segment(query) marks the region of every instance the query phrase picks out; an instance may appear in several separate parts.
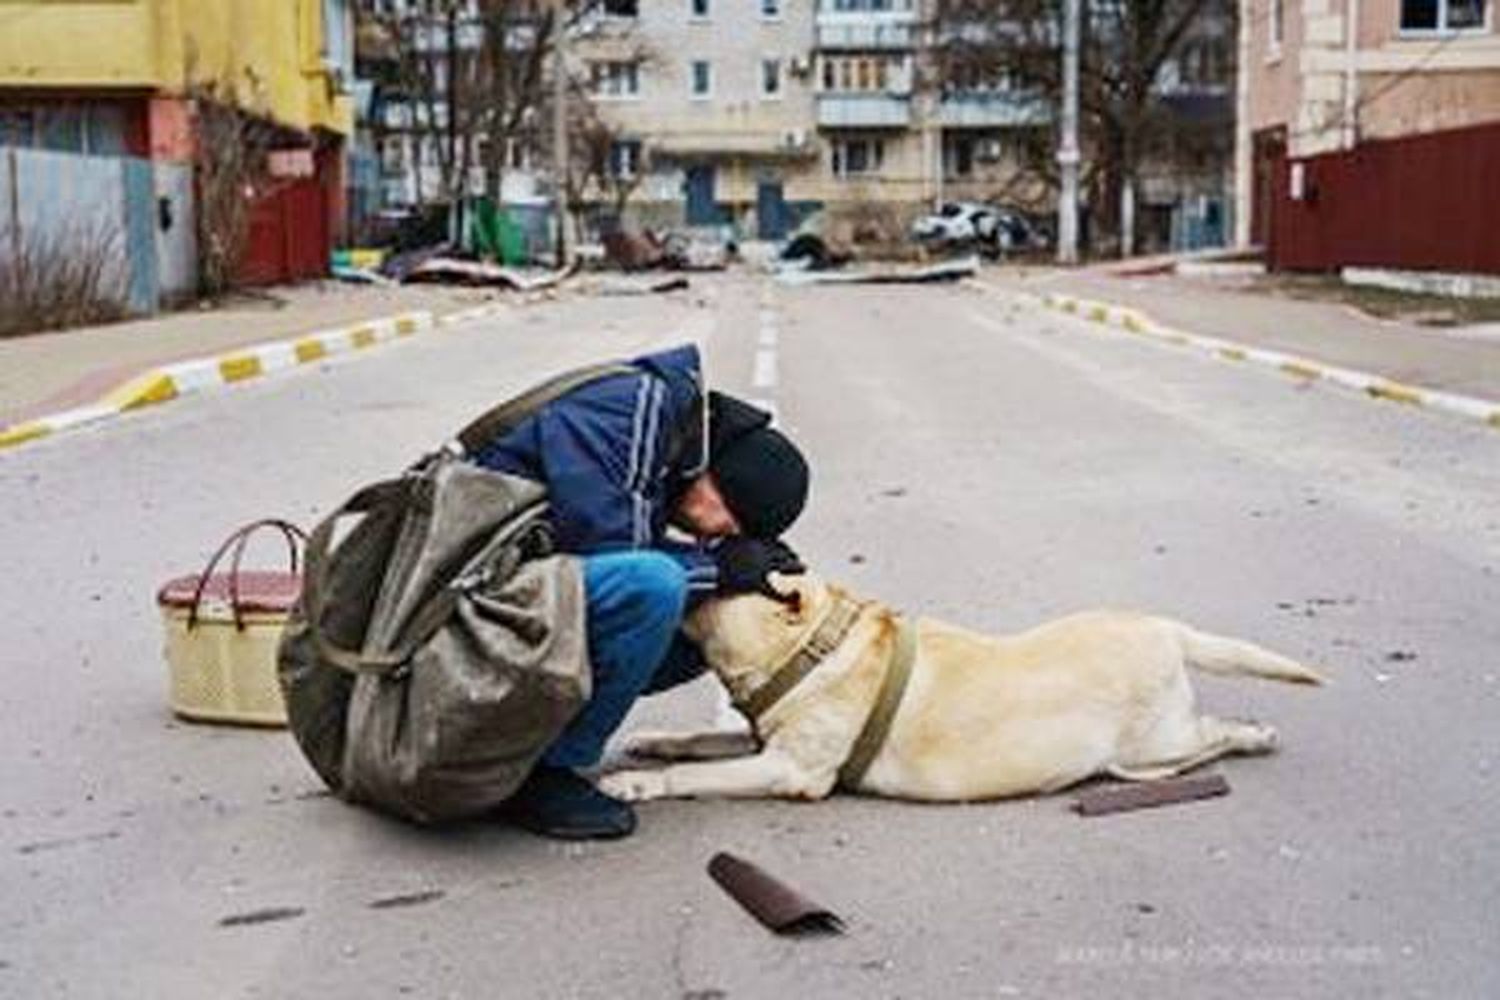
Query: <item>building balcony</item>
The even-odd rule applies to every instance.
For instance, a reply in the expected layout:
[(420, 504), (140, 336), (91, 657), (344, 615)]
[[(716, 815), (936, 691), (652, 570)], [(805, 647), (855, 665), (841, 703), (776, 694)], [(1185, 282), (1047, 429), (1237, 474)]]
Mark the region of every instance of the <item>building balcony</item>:
[(816, 48), (825, 51), (899, 51), (914, 49), (917, 40), (915, 18), (910, 13), (894, 14), (856, 14), (836, 13), (819, 15), (816, 22)]
[(817, 117), (819, 128), (903, 128), (912, 124), (911, 100), (909, 96), (884, 93), (853, 93), (849, 94), (819, 94), (817, 100)]
[(1044, 101), (1034, 95), (1014, 92), (971, 92), (946, 95), (939, 104), (939, 119), (942, 126), (949, 128), (989, 128), (1045, 124), (1051, 119), (1050, 110)]

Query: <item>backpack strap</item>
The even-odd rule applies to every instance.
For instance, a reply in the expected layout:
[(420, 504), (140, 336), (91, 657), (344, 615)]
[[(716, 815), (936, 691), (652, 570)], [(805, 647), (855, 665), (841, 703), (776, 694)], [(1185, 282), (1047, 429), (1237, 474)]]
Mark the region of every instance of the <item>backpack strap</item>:
[(593, 382), (618, 375), (639, 374), (641, 370), (634, 366), (617, 362), (609, 362), (582, 367), (556, 376), (511, 399), (499, 404), (469, 423), (455, 438), (459, 456), (470, 456), (504, 433), (508, 432), (558, 398)]

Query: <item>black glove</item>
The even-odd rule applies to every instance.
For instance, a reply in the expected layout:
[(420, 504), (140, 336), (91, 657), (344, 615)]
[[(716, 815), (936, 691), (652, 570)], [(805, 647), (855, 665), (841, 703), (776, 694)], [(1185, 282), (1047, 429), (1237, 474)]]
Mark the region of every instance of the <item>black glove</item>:
[(798, 574), (806, 572), (806, 568), (792, 549), (781, 541), (768, 541), (739, 535), (726, 538), (713, 550), (718, 570), (718, 592), (722, 595), (757, 593), (785, 603), (789, 596), (775, 590), (768, 579), (769, 573)]

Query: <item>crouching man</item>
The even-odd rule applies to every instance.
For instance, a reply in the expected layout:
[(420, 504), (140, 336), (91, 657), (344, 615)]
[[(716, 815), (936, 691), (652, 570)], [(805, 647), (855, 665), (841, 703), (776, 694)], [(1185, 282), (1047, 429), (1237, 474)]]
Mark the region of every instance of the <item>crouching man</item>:
[[(595, 765), (636, 698), (689, 681), (704, 670), (700, 652), (679, 630), (692, 603), (709, 596), (756, 591), (771, 593), (766, 574), (803, 571), (797, 557), (778, 539), (799, 515), (806, 501), (809, 473), (805, 458), (790, 440), (770, 426), (770, 415), (723, 393), (705, 393), (697, 348), (686, 346), (635, 360), (632, 371), (597, 380), (563, 396), (473, 454), (473, 460), (490, 469), (524, 476), (546, 484), (558, 550), (583, 557), (589, 656), (593, 671), (593, 695), (507, 805), (507, 815), (517, 824), (543, 835), (571, 839), (622, 837), (634, 831), (635, 817), (631, 807), (602, 793), (578, 771)], [(668, 539), (671, 526), (692, 540)]]

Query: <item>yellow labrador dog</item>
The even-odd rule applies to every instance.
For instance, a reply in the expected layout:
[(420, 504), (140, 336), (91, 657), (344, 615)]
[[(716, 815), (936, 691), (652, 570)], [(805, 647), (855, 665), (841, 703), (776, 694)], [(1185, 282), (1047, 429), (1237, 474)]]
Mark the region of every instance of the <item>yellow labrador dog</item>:
[(1198, 715), (1186, 668), (1302, 684), (1323, 683), (1318, 672), (1248, 642), (1212, 635), (1167, 618), (1107, 610), (1075, 614), (1015, 635), (991, 637), (927, 618), (908, 619), (809, 575), (774, 577), (788, 603), (754, 595), (712, 600), (693, 613), (686, 626), (737, 705), (752, 721), (753, 733), (637, 734), (627, 745), (631, 755), (674, 761), (664, 768), (618, 770), (600, 779), (605, 792), (629, 800), (699, 796), (824, 798), (837, 787), (868, 794), (927, 801), (977, 800), (1055, 791), (1098, 774), (1140, 781), (1170, 776), (1231, 753), (1256, 754), (1273, 751), (1278, 738), (1271, 726)]

